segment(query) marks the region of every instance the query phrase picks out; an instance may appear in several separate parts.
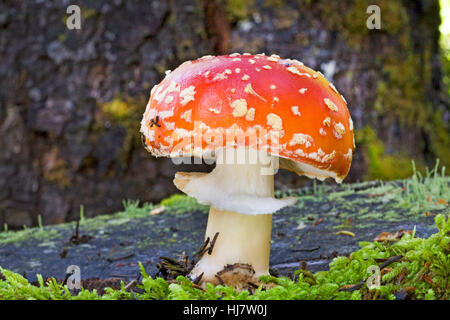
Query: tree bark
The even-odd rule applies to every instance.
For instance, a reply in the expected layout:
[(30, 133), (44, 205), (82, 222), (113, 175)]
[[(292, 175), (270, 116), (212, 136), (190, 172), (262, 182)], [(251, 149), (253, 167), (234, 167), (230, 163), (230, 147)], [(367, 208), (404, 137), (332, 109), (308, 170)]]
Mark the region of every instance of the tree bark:
[[(7, 0), (0, 4), (0, 222), (14, 227), (37, 224), (40, 214), (44, 225), (77, 219), (82, 204), (88, 216), (120, 210), (124, 199), (130, 198), (145, 201), (157, 201), (175, 191), (172, 181), (175, 171), (180, 171), (168, 159), (152, 159), (140, 144), (138, 131), (140, 118), (145, 107), (151, 87), (161, 80), (166, 69), (174, 69), (183, 61), (209, 54), (220, 54), (228, 52), (275, 53), (288, 58), (295, 58), (324, 73), (346, 97), (357, 129), (368, 126), (378, 133), (386, 154), (400, 151), (425, 163), (448, 152), (448, 124), (443, 123), (442, 115), (449, 110), (443, 105), (438, 28), (440, 21), (438, 2), (429, 0), (402, 1), (382, 0), (373, 2), (381, 7), (382, 30), (368, 30), (366, 26), (368, 1), (362, 0), (328, 1), (254, 0), (240, 2), (226, 0), (78, 1), (82, 15), (81, 30), (69, 30), (65, 24), (67, 4), (58, 0), (39, 1)], [(360, 179), (372, 169), (367, 137), (362, 132), (358, 137), (358, 147), (349, 180)], [(278, 186), (297, 186), (305, 181), (283, 172), (277, 182)]]

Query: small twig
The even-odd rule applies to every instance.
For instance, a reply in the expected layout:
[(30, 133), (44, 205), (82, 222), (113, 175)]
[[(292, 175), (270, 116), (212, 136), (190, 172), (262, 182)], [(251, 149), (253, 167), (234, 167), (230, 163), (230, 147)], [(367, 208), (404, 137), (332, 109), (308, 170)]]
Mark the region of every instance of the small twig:
[(133, 275), (129, 275), (115, 274), (111, 274), (108, 276), (112, 277), (123, 278), (132, 278), (135, 276)]
[(193, 280), (192, 283), (198, 285), (200, 282), (204, 274), (204, 272), (203, 272)]
[[(381, 270), (391, 264), (398, 261), (404, 257), (401, 255), (397, 255), (399, 256), (395, 256), (388, 259), (379, 266), (380, 271)], [(341, 291), (349, 292), (354, 291), (360, 289), (363, 285), (365, 283), (366, 279), (363, 279), (357, 284), (353, 286), (346, 288), (342, 288), (337, 291), (343, 292)]]
[(398, 285), (402, 282), (406, 275), (407, 271), (406, 267), (403, 267), (403, 268), (397, 280), (396, 279), (396, 284)]
[(194, 253), (194, 257), (197, 257), (199, 260), (205, 252), (208, 251), (208, 247), (210, 240), (210, 239), (208, 236), (207, 238), (199, 249)]
[(75, 235), (75, 239), (78, 240), (79, 238), (79, 228), (80, 220), (78, 220), (76, 224)]
[(246, 283), (251, 287), (255, 289), (258, 289), (259, 287), (259, 286), (249, 281)]
[[(192, 283), (192, 287), (200, 290), (204, 292), (205, 292), (205, 289), (200, 286), (197, 284)], [(176, 279), (166, 279), (167, 283), (172, 284), (172, 283), (176, 284), (179, 283)]]
[(312, 252), (317, 250), (320, 249), (320, 246), (316, 246), (318, 247), (307, 248), (295, 249), (291, 249), (291, 251), (296, 252)]
[(63, 281), (63, 285), (66, 285), (67, 283), (68, 278), (72, 275), (74, 274), (75, 270), (72, 270), (72, 272), (67, 273)]
[(136, 281), (137, 280), (133, 280), (127, 284), (124, 288), (126, 290), (128, 290)]
[(337, 291), (341, 292), (350, 292), (360, 289), (362, 287), (366, 280), (362, 280), (357, 284), (347, 288), (342, 288)]
[(68, 242), (77, 245), (87, 242), (92, 239), (93, 239), (93, 236), (83, 235), (80, 238), (79, 231), (80, 220), (79, 219), (76, 223), (75, 234), (73, 234), (70, 238)]
[(392, 257), (388, 259), (379, 266), (380, 270), (395, 262), (396, 262), (403, 258), (403, 256), (402, 255), (399, 255)]
[(134, 253), (130, 253), (132, 254), (127, 254), (127, 255), (115, 258), (107, 258), (107, 261), (111, 263), (112, 262), (114, 262), (127, 259), (135, 255)]
[(313, 223), (313, 226), (316, 226), (322, 223), (324, 220), (323, 218), (319, 218), (318, 220)]
[(224, 282), (220, 276), (221, 275), (216, 274), (215, 277), (220, 281), (218, 282), (222, 285), (224, 285)]
[(269, 275), (274, 276), (272, 277), (277, 277), (279, 276), (279, 272), (274, 269), (270, 267), (269, 268)]
[(173, 258), (162, 256), (159, 258), (164, 261), (166, 261), (172, 264), (179, 265), (180, 265), (180, 262), (177, 260), (176, 260)]
[(215, 234), (212, 241), (211, 242), (210, 246), (208, 250), (208, 255), (211, 255), (217, 239), (219, 234), (219, 232), (215, 232), (217, 233)]

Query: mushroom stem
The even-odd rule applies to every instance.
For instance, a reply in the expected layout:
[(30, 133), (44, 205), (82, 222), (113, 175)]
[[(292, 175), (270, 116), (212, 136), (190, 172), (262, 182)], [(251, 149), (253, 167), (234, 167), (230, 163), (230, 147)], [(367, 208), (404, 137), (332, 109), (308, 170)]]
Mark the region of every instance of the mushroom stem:
[(192, 279), (196, 278), (202, 274), (202, 282), (224, 283), (238, 287), (251, 281), (256, 282), (259, 275), (268, 275), (272, 221), (272, 213), (285, 206), (293, 203), (293, 199), (274, 199), (274, 179), (273, 170), (271, 171), (259, 161), (252, 164), (247, 161), (243, 164), (236, 164), (235, 161), (230, 161), (230, 151), (218, 152), (217, 159), (224, 155), (227, 161), (217, 161), (216, 167), (210, 174), (177, 172), (174, 182), (177, 187), (184, 192), (194, 197), (201, 203), (211, 205), (205, 238), (212, 241), (218, 233), (212, 249), (204, 253), (190, 274)]
[[(211, 254), (207, 251), (198, 262), (190, 275), (193, 279), (203, 273), (202, 281), (211, 282), (217, 284), (221, 281), (228, 285), (233, 285), (237, 288), (249, 281), (257, 281), (257, 278), (262, 275), (268, 275), (269, 266), (270, 246), (272, 222), (272, 214), (250, 215), (241, 214), (230, 211), (220, 211), (211, 206), (209, 215), (205, 238), (213, 239), (216, 233), (219, 233), (213, 246)], [(220, 279), (215, 276), (228, 265), (234, 265), (237, 267), (227, 272), (219, 275)]]

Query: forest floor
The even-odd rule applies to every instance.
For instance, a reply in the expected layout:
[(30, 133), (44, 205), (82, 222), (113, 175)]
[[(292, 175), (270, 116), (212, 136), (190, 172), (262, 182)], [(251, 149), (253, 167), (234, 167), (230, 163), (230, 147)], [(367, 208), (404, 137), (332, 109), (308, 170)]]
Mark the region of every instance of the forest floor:
[[(21, 231), (0, 231), (0, 263), (4, 276), (10, 271), (21, 275), (31, 283), (37, 285), (44, 279), (55, 277), (60, 283), (65, 279), (67, 266), (75, 265), (80, 267), (83, 288), (90, 290), (96, 289), (101, 295), (105, 286), (121, 290), (121, 282), (126, 283), (141, 281), (142, 272), (148, 274), (150, 278), (163, 277), (170, 282), (178, 275), (183, 275), (183, 271), (172, 272), (163, 266), (183, 264), (163, 257), (182, 259), (191, 257), (202, 244), (206, 226), (208, 208), (183, 195), (176, 195), (164, 200), (159, 204), (143, 204), (133, 201), (124, 201), (124, 210), (116, 214), (85, 218), (81, 209), (79, 221), (60, 225), (33, 228)], [(403, 181), (348, 184), (333, 187), (324, 186), (279, 192), (277, 196), (296, 196), (299, 200), (295, 206), (285, 208), (274, 214), (270, 264), (272, 274), (291, 279), (299, 274), (296, 270), (302, 269), (303, 278), (329, 270), (331, 261), (339, 256), (348, 257), (367, 242), (379, 250), (378, 243), (386, 246), (383, 252), (391, 250), (390, 246), (406, 235), (406, 240), (425, 239), (438, 232), (435, 221), (438, 215), (448, 217), (450, 211), (448, 203), (450, 199), (450, 178), (433, 171), (424, 178), (417, 176)], [(4, 289), (9, 287), (0, 269), (0, 299)], [(358, 276), (340, 283), (350, 284), (363, 277), (365, 272), (358, 271)], [(444, 254), (448, 254), (448, 231), (445, 236)], [(443, 291), (448, 290), (447, 274)], [(450, 261), (443, 261), (445, 267)]]

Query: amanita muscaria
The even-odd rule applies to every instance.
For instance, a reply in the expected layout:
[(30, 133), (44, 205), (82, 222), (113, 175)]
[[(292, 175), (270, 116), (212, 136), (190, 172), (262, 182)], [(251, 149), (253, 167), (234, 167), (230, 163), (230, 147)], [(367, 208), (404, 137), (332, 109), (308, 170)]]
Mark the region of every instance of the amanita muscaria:
[[(272, 220), (272, 214), (283, 207), (294, 203), (296, 199), (274, 199), (274, 171), (268, 171), (267, 163), (273, 164), (279, 160), (280, 167), (308, 177), (323, 180), (329, 177), (339, 183), (345, 178), (349, 171), (355, 146), (353, 124), (344, 98), (322, 74), (307, 67), (297, 60), (283, 59), (276, 55), (231, 54), (224, 56), (206, 56), (194, 61), (187, 61), (172, 72), (168, 72), (163, 81), (152, 89), (151, 96), (141, 123), (141, 132), (145, 138), (145, 148), (155, 156), (178, 157), (199, 157), (216, 160), (216, 168), (211, 173), (177, 173), (174, 182), (178, 189), (197, 199), (199, 203), (210, 205), (210, 210), (205, 239), (216, 237), (213, 249), (203, 255), (191, 272), (191, 279), (201, 277), (201, 282), (224, 283), (242, 287), (249, 281), (257, 281), (258, 276), (268, 274)], [(235, 153), (245, 156), (236, 161)]]

